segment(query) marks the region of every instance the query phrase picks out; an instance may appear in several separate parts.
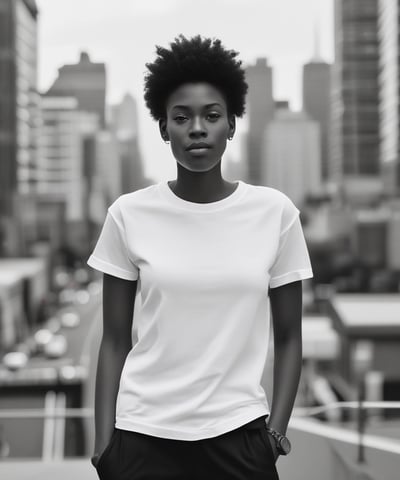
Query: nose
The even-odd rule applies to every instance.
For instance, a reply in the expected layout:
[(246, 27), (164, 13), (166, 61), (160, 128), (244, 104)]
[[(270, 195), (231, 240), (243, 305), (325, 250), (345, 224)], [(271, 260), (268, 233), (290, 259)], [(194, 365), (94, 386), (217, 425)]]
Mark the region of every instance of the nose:
[(200, 117), (196, 116), (193, 119), (190, 130), (189, 135), (192, 138), (206, 137), (207, 135), (207, 131)]

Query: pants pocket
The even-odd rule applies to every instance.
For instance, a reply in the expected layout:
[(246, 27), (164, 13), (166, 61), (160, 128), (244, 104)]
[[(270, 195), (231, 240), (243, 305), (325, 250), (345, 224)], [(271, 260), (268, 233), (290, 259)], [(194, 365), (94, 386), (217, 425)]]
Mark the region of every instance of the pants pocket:
[(274, 451), (273, 450), (270, 442), (269, 435), (265, 427), (265, 426), (261, 428), (260, 428), (259, 432), (263, 442), (272, 461), (275, 463), (274, 455)]
[(114, 427), (114, 430), (108, 443), (103, 451), (100, 456), (96, 465), (96, 470), (99, 472), (102, 466), (104, 461), (107, 457), (110, 452), (116, 438), (120, 430)]

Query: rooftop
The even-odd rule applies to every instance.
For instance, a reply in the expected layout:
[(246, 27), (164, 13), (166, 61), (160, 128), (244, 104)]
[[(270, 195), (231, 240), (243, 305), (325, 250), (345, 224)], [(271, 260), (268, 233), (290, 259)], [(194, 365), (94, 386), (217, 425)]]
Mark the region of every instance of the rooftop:
[(400, 296), (397, 294), (336, 294), (331, 301), (334, 310), (345, 328), (355, 331), (368, 329), (369, 333), (379, 336), (390, 333), (399, 336), (400, 334)]

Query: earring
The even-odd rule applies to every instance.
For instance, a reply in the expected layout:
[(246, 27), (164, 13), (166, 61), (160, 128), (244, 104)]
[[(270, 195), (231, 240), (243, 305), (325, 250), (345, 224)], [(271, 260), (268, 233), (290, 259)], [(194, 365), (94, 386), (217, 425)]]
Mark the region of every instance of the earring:
[(233, 138), (232, 134), (231, 136), (228, 136), (228, 140), (232, 140)]
[(164, 141), (166, 144), (170, 144), (170, 141), (168, 139), (164, 139)]

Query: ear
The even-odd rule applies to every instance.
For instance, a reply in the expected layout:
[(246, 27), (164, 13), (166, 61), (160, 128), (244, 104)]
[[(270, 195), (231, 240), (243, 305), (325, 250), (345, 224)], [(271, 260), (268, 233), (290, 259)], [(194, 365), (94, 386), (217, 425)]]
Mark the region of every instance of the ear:
[(229, 128), (228, 137), (231, 138), (232, 138), (235, 132), (236, 128), (236, 119), (235, 115), (231, 114), (233, 115), (229, 115), (228, 120)]
[(167, 122), (166, 118), (161, 118), (159, 121), (159, 128), (160, 134), (164, 142), (169, 140), (169, 136), (167, 130)]

